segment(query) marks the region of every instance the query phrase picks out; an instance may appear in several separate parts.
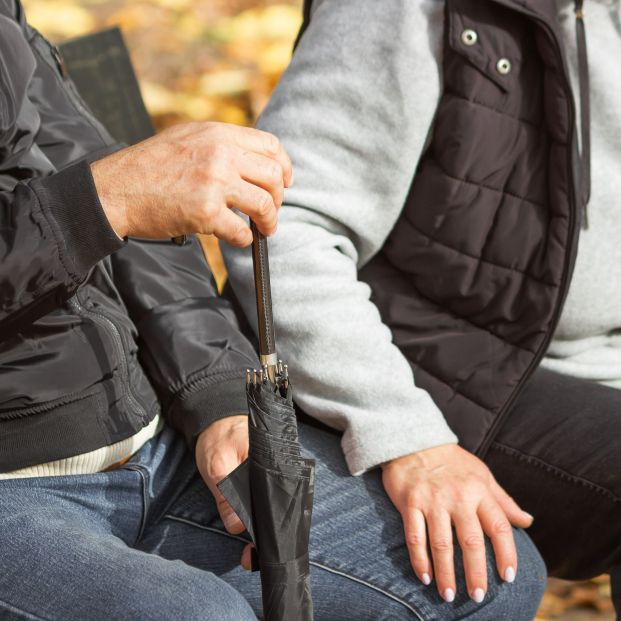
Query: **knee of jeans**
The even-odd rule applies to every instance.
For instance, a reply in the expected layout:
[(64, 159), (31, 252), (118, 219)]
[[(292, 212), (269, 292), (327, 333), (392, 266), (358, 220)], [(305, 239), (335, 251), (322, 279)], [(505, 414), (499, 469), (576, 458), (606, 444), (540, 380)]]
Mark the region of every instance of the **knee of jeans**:
[(497, 607), (502, 616), (497, 618), (509, 618), (513, 621), (531, 621), (535, 617), (544, 593), (547, 582), (547, 573), (545, 564), (537, 548), (525, 532), (521, 530), (514, 529), (514, 534), (518, 560), (518, 571), (514, 582), (510, 584), (500, 583), (490, 594), (494, 601), (493, 606)]
[(179, 618), (194, 619), (204, 621), (257, 621), (257, 617), (253, 611), (250, 605), (243, 595), (229, 584), (222, 582), (219, 586), (216, 593), (210, 593), (204, 600), (200, 601), (196, 600), (191, 605), (192, 610), (184, 612)]

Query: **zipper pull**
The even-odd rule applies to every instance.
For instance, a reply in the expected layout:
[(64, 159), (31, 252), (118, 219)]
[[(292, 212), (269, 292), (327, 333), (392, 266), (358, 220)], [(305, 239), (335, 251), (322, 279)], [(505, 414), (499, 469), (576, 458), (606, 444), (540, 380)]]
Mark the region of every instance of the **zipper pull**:
[(60, 73), (64, 80), (69, 79), (69, 73), (65, 62), (62, 56), (59, 48), (55, 45), (51, 46), (52, 54), (57, 66)]

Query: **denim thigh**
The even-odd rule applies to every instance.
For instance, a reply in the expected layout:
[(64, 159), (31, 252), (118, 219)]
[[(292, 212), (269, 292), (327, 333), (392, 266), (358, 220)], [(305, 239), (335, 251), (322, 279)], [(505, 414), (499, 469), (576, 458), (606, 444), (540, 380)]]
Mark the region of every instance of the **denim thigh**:
[[(179, 561), (166, 560), (154, 554), (146, 554), (134, 547), (142, 535), (145, 519), (145, 473), (130, 467), (116, 471), (86, 475), (0, 480), (0, 620), (112, 621), (126, 619), (152, 621), (188, 620), (235, 621), (256, 619), (246, 600), (228, 584), (213, 574)], [(163, 444), (172, 434), (161, 435), (144, 448)], [(166, 469), (166, 459), (151, 463), (154, 468)], [(166, 451), (159, 451), (166, 458)]]
[[(458, 587), (456, 601), (450, 604), (441, 599), (434, 585), (426, 587), (420, 583), (411, 569), (400, 516), (384, 492), (379, 471), (372, 471), (360, 477), (352, 477), (347, 470), (340, 445), (340, 435), (300, 423), (300, 437), (304, 453), (316, 460), (316, 482), (310, 548), (312, 589), (316, 621), (412, 619), (447, 621), (458, 619), (529, 621), (533, 619), (545, 587), (545, 568), (539, 554), (527, 535), (521, 530), (514, 531), (519, 558), (518, 577), (513, 584), (504, 583), (498, 576), (491, 546), (487, 540), (489, 591), (483, 604), (473, 603), (467, 595), (459, 546), (455, 546)], [(196, 474), (179, 492), (175, 499), (148, 524), (138, 547), (166, 558), (183, 560), (192, 566), (206, 569), (221, 577), (244, 595), (259, 616), (261, 609), (259, 576), (245, 571), (238, 566), (241, 553), (248, 539), (229, 535), (220, 521), (213, 497)]]

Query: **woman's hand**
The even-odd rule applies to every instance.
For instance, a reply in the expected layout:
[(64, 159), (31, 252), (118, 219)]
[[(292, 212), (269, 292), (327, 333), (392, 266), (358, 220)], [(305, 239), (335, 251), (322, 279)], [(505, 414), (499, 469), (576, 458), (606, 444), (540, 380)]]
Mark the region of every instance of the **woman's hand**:
[[(507, 582), (513, 582), (517, 571), (518, 562), (511, 524), (524, 528), (532, 523), (533, 517), (521, 510), (512, 498), (500, 487), (485, 464), (475, 456), (456, 445), (443, 445), (396, 459), (383, 465), (383, 483), (386, 491), (403, 518), (405, 537), (413, 569), (423, 584), (429, 584), (434, 576), (441, 596), (447, 601), (453, 601), (457, 590), (454, 567), (452, 526), (454, 526), (462, 552), (468, 592), (473, 601), (481, 602), (487, 591), (486, 555), (484, 533), (491, 539), (500, 576)], [(428, 544), (432, 557), (428, 555)]]

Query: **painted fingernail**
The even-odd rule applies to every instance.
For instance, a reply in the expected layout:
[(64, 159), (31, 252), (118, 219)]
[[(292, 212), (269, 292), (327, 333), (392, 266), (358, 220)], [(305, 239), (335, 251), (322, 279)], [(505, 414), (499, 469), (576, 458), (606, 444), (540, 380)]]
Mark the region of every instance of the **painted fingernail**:
[(485, 597), (485, 591), (481, 588), (477, 588), (473, 591), (472, 595), (472, 599), (477, 603), (482, 603)]
[(443, 597), (445, 601), (450, 603), (454, 601), (455, 597), (455, 593), (451, 588), (447, 588), (444, 592)]
[(513, 583), (515, 579), (516, 574), (514, 568), (512, 567), (507, 567), (504, 574), (504, 580), (509, 583)]
[(428, 573), (424, 573), (421, 579), (424, 585), (428, 586), (431, 582), (431, 579), (429, 574)]

